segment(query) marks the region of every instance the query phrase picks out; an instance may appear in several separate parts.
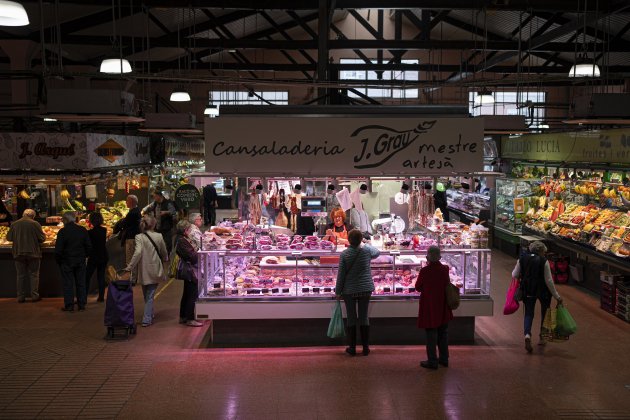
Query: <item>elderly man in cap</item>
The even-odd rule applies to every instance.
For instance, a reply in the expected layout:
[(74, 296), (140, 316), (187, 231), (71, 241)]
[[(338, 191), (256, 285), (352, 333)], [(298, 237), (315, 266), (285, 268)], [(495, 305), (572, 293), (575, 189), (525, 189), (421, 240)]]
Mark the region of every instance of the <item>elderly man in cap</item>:
[[(448, 322), (453, 319), (453, 314), (446, 301), (446, 287), (450, 281), (449, 268), (440, 262), (441, 256), (439, 247), (431, 246), (427, 252), (427, 265), (421, 269), (414, 288), (421, 293), (419, 303), (418, 328), (424, 328), (426, 332), (426, 348), (428, 360), (420, 362), (421, 367), (429, 369), (437, 369), (439, 364), (448, 368), (449, 353), (448, 348)], [(439, 357), (436, 351), (436, 345), (439, 350)]]
[(155, 232), (161, 233), (167, 248), (168, 254), (170, 255), (172, 244), (172, 237), (174, 224), (177, 213), (176, 209), (172, 201), (168, 199), (168, 195), (160, 189), (156, 189), (153, 194), (154, 201), (143, 209), (142, 213), (153, 216), (157, 220), (157, 224), (155, 227)]
[(36, 213), (33, 209), (26, 209), (23, 213), (23, 217), (11, 225), (7, 235), (7, 240), (13, 242), (12, 247), (12, 251), (17, 274), (17, 301), (24, 304), (26, 293), (26, 283), (30, 280), (30, 291), (33, 303), (41, 300), (39, 293), (39, 284), (41, 255), (41, 245), (45, 239), (45, 235), (41, 226), (38, 222), (34, 220)]

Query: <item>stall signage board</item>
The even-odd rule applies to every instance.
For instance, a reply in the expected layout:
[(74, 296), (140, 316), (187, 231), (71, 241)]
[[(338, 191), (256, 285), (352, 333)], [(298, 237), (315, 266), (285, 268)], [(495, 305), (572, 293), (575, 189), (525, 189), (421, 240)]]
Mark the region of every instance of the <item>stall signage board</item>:
[(0, 133), (0, 169), (22, 169), (29, 170), (62, 169), (84, 169), (88, 166), (86, 160), (87, 152), (86, 134), (44, 133)]
[(603, 130), (546, 134), (526, 135), (515, 137), (503, 136), (501, 143), (501, 157), (506, 158), (536, 161), (563, 162), (615, 163), (624, 164), (630, 164), (630, 130), (624, 129), (617, 129), (613, 130)]
[(332, 175), (408, 175), (431, 174), (435, 175), (483, 171), (483, 120), (470, 118), (378, 118), (322, 117), (224, 117), (205, 120), (206, 171), (223, 174)]
[(88, 164), (90, 168), (101, 168), (145, 164), (150, 164), (149, 137), (112, 135), (95, 133), (87, 133), (87, 140)]
[(184, 184), (177, 188), (174, 195), (175, 205), (180, 209), (200, 209), (200, 199), (201, 198), (199, 190), (194, 185), (188, 184)]
[(149, 148), (149, 138), (141, 137), (86, 133), (0, 133), (0, 169), (48, 170), (52, 169), (65, 170), (81, 170), (150, 163)]

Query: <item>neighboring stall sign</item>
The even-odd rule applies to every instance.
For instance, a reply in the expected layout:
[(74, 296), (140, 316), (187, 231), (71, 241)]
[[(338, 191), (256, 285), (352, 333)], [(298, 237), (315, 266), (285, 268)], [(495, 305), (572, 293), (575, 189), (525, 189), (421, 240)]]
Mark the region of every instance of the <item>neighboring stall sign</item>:
[(537, 161), (560, 162), (568, 162), (613, 163), (626, 164), (630, 163), (630, 130), (624, 129), (616, 129), (614, 130), (602, 130), (558, 133), (502, 137), (501, 148), (501, 157), (506, 158)]
[(175, 205), (180, 209), (200, 209), (200, 198), (201, 198), (199, 190), (194, 185), (188, 184), (184, 184), (177, 188), (175, 192), (174, 197)]
[(205, 120), (206, 154), (206, 171), (216, 173), (242, 174), (341, 175), (447, 174), (483, 171), (483, 120), (468, 118), (381, 118), (321, 117), (224, 117)]
[(82, 170), (150, 163), (149, 148), (149, 139), (145, 137), (126, 136), (88, 133), (0, 133), (0, 169), (37, 170)]

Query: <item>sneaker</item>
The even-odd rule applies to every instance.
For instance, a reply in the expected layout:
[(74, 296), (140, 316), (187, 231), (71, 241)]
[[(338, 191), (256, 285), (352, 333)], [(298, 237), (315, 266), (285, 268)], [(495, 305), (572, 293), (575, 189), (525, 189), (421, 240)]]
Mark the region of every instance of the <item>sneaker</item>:
[(533, 349), (531, 343), (531, 337), (527, 336), (525, 338), (525, 348), (527, 352), (528, 353), (532, 353)]
[(202, 327), (203, 325), (204, 324), (195, 320), (189, 320), (191, 321), (187, 321), (186, 324), (187, 326), (196, 327)]
[(144, 327), (148, 327), (152, 325), (151, 323), (142, 323), (141, 326)]
[(436, 363), (432, 363), (427, 360), (428, 361), (421, 361), (420, 364), (421, 367), (434, 370), (438, 369), (438, 364)]

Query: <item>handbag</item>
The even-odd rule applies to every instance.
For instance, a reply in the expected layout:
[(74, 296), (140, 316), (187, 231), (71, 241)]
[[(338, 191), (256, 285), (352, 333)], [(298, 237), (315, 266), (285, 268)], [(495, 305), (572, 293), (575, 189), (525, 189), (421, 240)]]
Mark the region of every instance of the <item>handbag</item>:
[(177, 277), (179, 265), (181, 260), (179, 256), (176, 252), (172, 252), (172, 254), (170, 260), (168, 274), (169, 278), (174, 278), (179, 279), (178, 275)]
[(516, 295), (520, 287), (520, 283), (518, 279), (512, 278), (511, 282), (506, 295), (506, 299), (503, 311), (503, 315), (507, 315), (515, 313), (519, 308), (519, 303), (516, 299)]
[(343, 321), (342, 313), (341, 304), (339, 300), (337, 300), (334, 306), (328, 328), (327, 335), (330, 338), (339, 338), (345, 336), (345, 331)]
[(575, 321), (568, 311), (564, 305), (558, 304), (556, 311), (556, 323), (555, 332), (558, 336), (562, 336), (567, 337), (573, 334), (577, 331), (577, 326)]
[(451, 310), (455, 310), (459, 307), (460, 303), (460, 297), (459, 288), (448, 281), (446, 287), (446, 301), (447, 305)]

